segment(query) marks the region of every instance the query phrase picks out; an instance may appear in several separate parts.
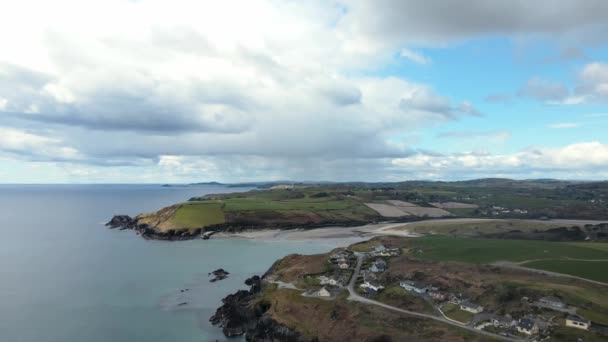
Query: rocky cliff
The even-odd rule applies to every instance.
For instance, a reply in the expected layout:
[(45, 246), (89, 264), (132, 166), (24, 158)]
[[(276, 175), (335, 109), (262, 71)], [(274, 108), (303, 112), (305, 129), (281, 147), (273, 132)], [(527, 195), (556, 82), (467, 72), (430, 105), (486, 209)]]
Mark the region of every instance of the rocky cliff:
[(223, 304), (210, 319), (211, 324), (221, 327), (224, 334), (228, 337), (244, 335), (247, 342), (271, 342), (275, 341), (296, 342), (314, 342), (319, 340), (315, 338), (308, 338), (284, 325), (280, 324), (267, 314), (271, 304), (263, 300), (261, 296), (262, 286), (261, 277), (255, 276), (246, 280), (245, 284), (251, 287), (249, 290), (241, 290), (229, 295), (222, 300)]

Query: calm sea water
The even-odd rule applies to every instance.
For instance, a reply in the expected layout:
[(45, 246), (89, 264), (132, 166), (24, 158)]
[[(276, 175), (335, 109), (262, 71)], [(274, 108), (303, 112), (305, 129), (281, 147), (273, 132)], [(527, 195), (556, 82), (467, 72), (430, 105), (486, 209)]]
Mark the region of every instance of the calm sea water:
[[(195, 195), (248, 190), (220, 187), (162, 187), (155, 185), (0, 185), (0, 342), (58, 342), (209, 341), (226, 341), (220, 330), (207, 323), (224, 296), (244, 286), (243, 282), (249, 276), (262, 273), (278, 258), (291, 253), (313, 254), (327, 251), (334, 247), (326, 242), (292, 242), (252, 241), (232, 239), (207, 241), (197, 240), (177, 242), (145, 241), (130, 231), (109, 230), (102, 225), (115, 214), (135, 215), (141, 212), (152, 211)], [(228, 279), (209, 284), (208, 272), (220, 267), (232, 272)]]

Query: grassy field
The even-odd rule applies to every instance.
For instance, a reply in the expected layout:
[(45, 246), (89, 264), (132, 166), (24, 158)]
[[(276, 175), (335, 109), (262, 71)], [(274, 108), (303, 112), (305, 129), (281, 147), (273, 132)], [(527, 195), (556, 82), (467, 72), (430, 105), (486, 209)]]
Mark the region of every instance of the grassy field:
[(225, 222), (224, 215), (221, 204), (216, 202), (195, 202), (191, 203), (185, 203), (179, 207), (171, 219), (172, 223), (176, 226), (182, 228), (202, 228), (209, 225), (223, 223)]
[(567, 260), (543, 260), (541, 261), (535, 261), (523, 264), (523, 266), (531, 268), (545, 270), (560, 273), (568, 274), (577, 276), (602, 282), (608, 282), (608, 261), (603, 262), (599, 262)]
[(578, 314), (585, 318), (590, 320), (595, 323), (597, 323), (608, 326), (608, 312), (593, 311), (591, 310), (582, 309), (577, 311)]
[(346, 200), (339, 200), (330, 198), (316, 199), (304, 198), (306, 199), (276, 200), (272, 200), (254, 197), (252, 198), (235, 198), (225, 200), (225, 210), (230, 211), (266, 210), (338, 210), (350, 208), (359, 204)]
[(417, 233), (429, 233), (441, 235), (485, 234), (490, 233), (506, 232), (514, 230), (529, 231), (550, 229), (551, 228), (560, 227), (560, 225), (550, 223), (538, 222), (531, 222), (515, 220), (482, 220), (484, 221), (461, 222), (441, 222), (441, 221), (412, 223), (402, 228)]
[(608, 251), (608, 243), (596, 242), (572, 242), (574, 243), (569, 243), (572, 245), (582, 247), (590, 248), (604, 251)]
[(366, 242), (358, 243), (352, 246), (351, 247), (350, 249), (356, 252), (368, 252), (372, 246), (373, 247), (374, 247), (380, 244), (376, 241), (368, 241)]
[(604, 342), (608, 341), (608, 338), (604, 335), (597, 333), (587, 331), (583, 331), (579, 329), (568, 328), (561, 326), (556, 328), (556, 330), (552, 336), (547, 341), (551, 342), (566, 341), (577, 341), (578, 338), (582, 338), (582, 341), (589, 342)]
[(447, 303), (449, 304), (444, 305), (441, 309), (444, 314), (451, 319), (455, 320), (464, 324), (468, 323), (472, 319), (474, 315), (467, 311), (461, 310), (459, 306), (451, 303)]
[(457, 261), (473, 263), (490, 263), (500, 261), (507, 261), (518, 262), (537, 259), (556, 259), (563, 258), (586, 259), (608, 259), (608, 251), (583, 247), (567, 243), (524, 240), (512, 240), (465, 238), (436, 236), (413, 239), (412, 243), (420, 250), (413, 255), (418, 258), (447, 261)]

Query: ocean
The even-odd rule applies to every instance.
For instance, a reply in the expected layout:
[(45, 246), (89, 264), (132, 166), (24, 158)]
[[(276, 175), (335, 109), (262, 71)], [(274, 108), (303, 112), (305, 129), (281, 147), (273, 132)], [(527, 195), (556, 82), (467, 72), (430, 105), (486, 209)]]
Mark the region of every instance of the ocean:
[[(169, 242), (144, 240), (129, 230), (109, 230), (103, 225), (115, 214), (133, 215), (154, 210), (198, 195), (249, 190), (245, 188), (229, 188), (221, 186), (165, 187), (158, 185), (0, 185), (0, 341), (7, 342), (145, 342), (236, 341), (224, 337), (220, 330), (207, 322), (226, 294), (246, 288), (243, 283), (246, 278), (266, 271), (276, 259), (291, 253), (312, 254), (325, 252), (337, 246), (325, 241), (270, 241), (231, 239), (194, 240)], [(228, 279), (210, 284), (208, 273), (221, 267), (231, 273)]]

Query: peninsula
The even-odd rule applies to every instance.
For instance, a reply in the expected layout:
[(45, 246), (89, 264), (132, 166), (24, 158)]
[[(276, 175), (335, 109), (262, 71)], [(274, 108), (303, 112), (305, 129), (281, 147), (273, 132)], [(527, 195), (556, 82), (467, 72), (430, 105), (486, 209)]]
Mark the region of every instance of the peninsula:
[(145, 238), (154, 239), (177, 240), (207, 237), (216, 232), (238, 232), (242, 230), (312, 228), (333, 226), (338, 227), (358, 226), (378, 222), (408, 222), (429, 219), (455, 218), (528, 219), (544, 220), (553, 219), (608, 220), (608, 182), (577, 182), (553, 180), (527, 180), (521, 181), (494, 178), (468, 181), (444, 182), (413, 181), (392, 183), (278, 184), (268, 188), (227, 194), (213, 194), (191, 198), (187, 202), (175, 204), (152, 213), (140, 214), (133, 218), (126, 215), (116, 215), (107, 225), (112, 228), (133, 229)]

